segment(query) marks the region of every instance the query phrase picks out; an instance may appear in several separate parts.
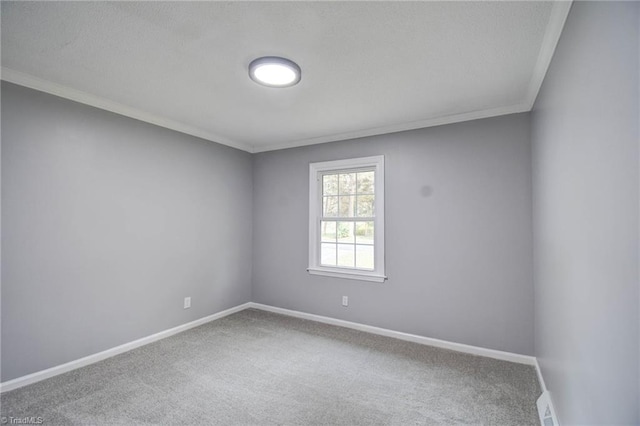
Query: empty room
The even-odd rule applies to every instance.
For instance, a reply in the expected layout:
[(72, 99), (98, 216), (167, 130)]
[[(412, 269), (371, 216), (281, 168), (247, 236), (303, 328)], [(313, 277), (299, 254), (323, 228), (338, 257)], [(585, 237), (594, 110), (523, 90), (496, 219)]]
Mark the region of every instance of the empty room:
[(89, 425), (436, 425), (640, 425), (640, 1), (244, 1), (210, 2), (1, 1), (1, 145), (0, 424)]

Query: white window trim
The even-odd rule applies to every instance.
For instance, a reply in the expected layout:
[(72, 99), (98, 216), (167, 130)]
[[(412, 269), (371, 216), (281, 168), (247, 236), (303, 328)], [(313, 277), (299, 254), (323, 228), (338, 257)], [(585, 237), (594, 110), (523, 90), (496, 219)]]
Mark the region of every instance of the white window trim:
[[(385, 276), (384, 231), (384, 156), (376, 156), (341, 160), (311, 163), (309, 179), (309, 265), (308, 270), (309, 274), (377, 282), (384, 282), (387, 277)], [(374, 222), (375, 229), (374, 238), (374, 255), (375, 269), (370, 271), (347, 268), (321, 266), (319, 257), (320, 221), (322, 205), (319, 201), (321, 194), (319, 175), (327, 171), (356, 169), (370, 167), (375, 168), (375, 200), (376, 206)]]

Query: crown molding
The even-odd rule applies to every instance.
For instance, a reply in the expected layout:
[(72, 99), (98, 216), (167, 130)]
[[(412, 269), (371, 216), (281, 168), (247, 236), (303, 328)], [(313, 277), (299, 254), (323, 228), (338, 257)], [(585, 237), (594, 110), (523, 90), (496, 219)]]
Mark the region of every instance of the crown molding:
[(312, 145), (380, 135), (431, 127), (474, 120), (530, 111), (529, 103), (521, 103), (513, 105), (502, 107), (486, 109), (463, 113), (443, 116), (429, 119), (396, 124), (385, 126), (330, 135), (264, 146), (254, 146), (253, 152), (256, 153)]
[(330, 135), (263, 146), (254, 146), (253, 152), (256, 153), (345, 140), (392, 133), (480, 119), (531, 111), (533, 107), (554, 54), (572, 4), (574, 0), (553, 0), (553, 4), (541, 46), (525, 98), (523, 102), (512, 105), (438, 117), (422, 120)]
[(0, 76), (2, 80), (84, 104), (158, 126), (245, 151), (252, 152), (251, 147), (216, 134), (173, 120), (140, 110), (108, 99), (46, 80), (2, 66)]
[(548, 23), (530, 83), (527, 95), (527, 102), (530, 111), (533, 108), (554, 54), (570, 10), (574, 0), (554, 0)]
[(55, 83), (18, 71), (4, 67), (1, 68), (0, 79), (16, 84), (112, 112), (159, 126), (252, 153), (256, 153), (353, 139), (418, 129), (530, 111), (533, 107), (554, 54), (572, 4), (574, 0), (554, 0), (541, 46), (525, 98), (523, 102), (511, 105), (437, 117), (428, 119), (352, 131), (261, 146), (249, 145), (180, 122), (156, 115), (85, 92)]

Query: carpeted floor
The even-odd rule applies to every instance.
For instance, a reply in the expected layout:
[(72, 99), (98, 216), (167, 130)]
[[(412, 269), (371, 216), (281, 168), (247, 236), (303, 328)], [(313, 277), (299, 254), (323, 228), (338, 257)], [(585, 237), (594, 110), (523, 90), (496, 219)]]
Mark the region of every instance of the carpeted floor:
[(45, 424), (77, 425), (186, 424), (288, 424), (292, 425), (449, 424), (538, 425), (535, 402), (540, 390), (533, 367), (439, 349), (357, 331), (254, 310), (246, 310), (112, 358), (2, 395), (1, 417), (42, 417)]

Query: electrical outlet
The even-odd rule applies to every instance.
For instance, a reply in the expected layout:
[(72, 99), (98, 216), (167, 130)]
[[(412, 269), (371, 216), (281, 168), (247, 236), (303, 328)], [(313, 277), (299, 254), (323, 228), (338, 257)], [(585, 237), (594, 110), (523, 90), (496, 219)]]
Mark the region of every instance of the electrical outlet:
[(191, 307), (191, 297), (185, 297), (184, 300), (184, 309), (187, 309)]
[(348, 296), (343, 296), (342, 299), (342, 305), (346, 307), (347, 305), (348, 307)]

